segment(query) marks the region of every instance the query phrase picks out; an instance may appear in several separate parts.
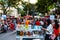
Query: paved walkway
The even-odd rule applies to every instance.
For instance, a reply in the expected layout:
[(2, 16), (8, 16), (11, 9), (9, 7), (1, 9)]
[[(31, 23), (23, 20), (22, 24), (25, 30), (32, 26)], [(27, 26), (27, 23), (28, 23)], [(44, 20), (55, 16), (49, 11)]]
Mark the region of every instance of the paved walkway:
[(16, 31), (12, 31), (14, 32), (9, 32), (0, 34), (0, 40), (16, 40)]

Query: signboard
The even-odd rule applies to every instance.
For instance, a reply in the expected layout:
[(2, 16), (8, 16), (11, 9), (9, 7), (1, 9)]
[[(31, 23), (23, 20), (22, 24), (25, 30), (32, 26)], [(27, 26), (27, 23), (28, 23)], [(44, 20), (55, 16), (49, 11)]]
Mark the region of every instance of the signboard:
[(55, 18), (55, 16), (54, 15), (50, 15), (50, 20), (54, 20)]
[(2, 18), (5, 19), (6, 19), (6, 15), (2, 15)]
[(34, 28), (33, 29), (37, 30), (41, 30), (42, 26), (34, 26)]

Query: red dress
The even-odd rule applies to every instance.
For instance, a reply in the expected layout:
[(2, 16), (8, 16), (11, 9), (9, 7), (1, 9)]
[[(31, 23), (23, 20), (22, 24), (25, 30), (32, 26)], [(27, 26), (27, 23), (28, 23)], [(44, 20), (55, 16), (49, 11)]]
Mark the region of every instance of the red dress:
[(11, 30), (14, 30), (14, 24), (13, 23), (9, 23), (11, 24), (9, 25)]

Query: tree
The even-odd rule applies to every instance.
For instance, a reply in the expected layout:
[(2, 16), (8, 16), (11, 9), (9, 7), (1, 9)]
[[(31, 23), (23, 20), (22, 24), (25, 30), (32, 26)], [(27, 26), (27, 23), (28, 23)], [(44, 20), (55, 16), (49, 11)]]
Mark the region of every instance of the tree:
[(29, 12), (33, 9), (32, 4), (28, 3), (30, 4), (25, 4), (24, 9), (25, 12), (26, 10), (26, 14), (28, 10)]
[(0, 10), (3, 10), (3, 14), (8, 14), (6, 13), (10, 10), (7, 11), (7, 8), (11, 7), (15, 7), (16, 9), (16, 7), (19, 3), (20, 0), (0, 0), (0, 5), (2, 5), (2, 9)]
[(48, 12), (51, 8), (54, 8), (55, 6), (54, 2), (51, 0), (38, 0), (38, 2), (36, 4), (37, 8), (35, 9), (39, 12), (44, 13)]
[(51, 0), (56, 3), (58, 0)]

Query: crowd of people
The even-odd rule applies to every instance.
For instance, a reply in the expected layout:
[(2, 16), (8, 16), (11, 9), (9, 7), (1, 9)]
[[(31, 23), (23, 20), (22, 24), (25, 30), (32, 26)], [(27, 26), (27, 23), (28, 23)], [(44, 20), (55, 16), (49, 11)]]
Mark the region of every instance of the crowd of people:
[(49, 16), (48, 18), (43, 17), (45, 18), (40, 18), (42, 17), (38, 18), (35, 18), (31, 17), (33, 18), (28, 18), (20, 17), (16, 18), (12, 16), (7, 16), (5, 20), (4, 21), (1, 17), (0, 20), (0, 32), (3, 32), (1, 33), (6, 32), (9, 30), (9, 31), (13, 31), (17, 29), (15, 28), (20, 25), (24, 25), (25, 23), (26, 27), (29, 25), (34, 26), (38, 26), (36, 27), (41, 26), (42, 26), (41, 29), (44, 30), (46, 35), (45, 36), (45, 40), (57, 40), (57, 38), (60, 34), (60, 17), (55, 16), (54, 18), (56, 18), (54, 20), (50, 20)]
[[(12, 31), (15, 30), (15, 23), (13, 21), (13, 17), (9, 16), (8, 15), (6, 19), (3, 19), (1, 16), (0, 21), (0, 32), (3, 33), (8, 31), (8, 30)], [(15, 18), (14, 17), (14, 19), (15, 19)]]

